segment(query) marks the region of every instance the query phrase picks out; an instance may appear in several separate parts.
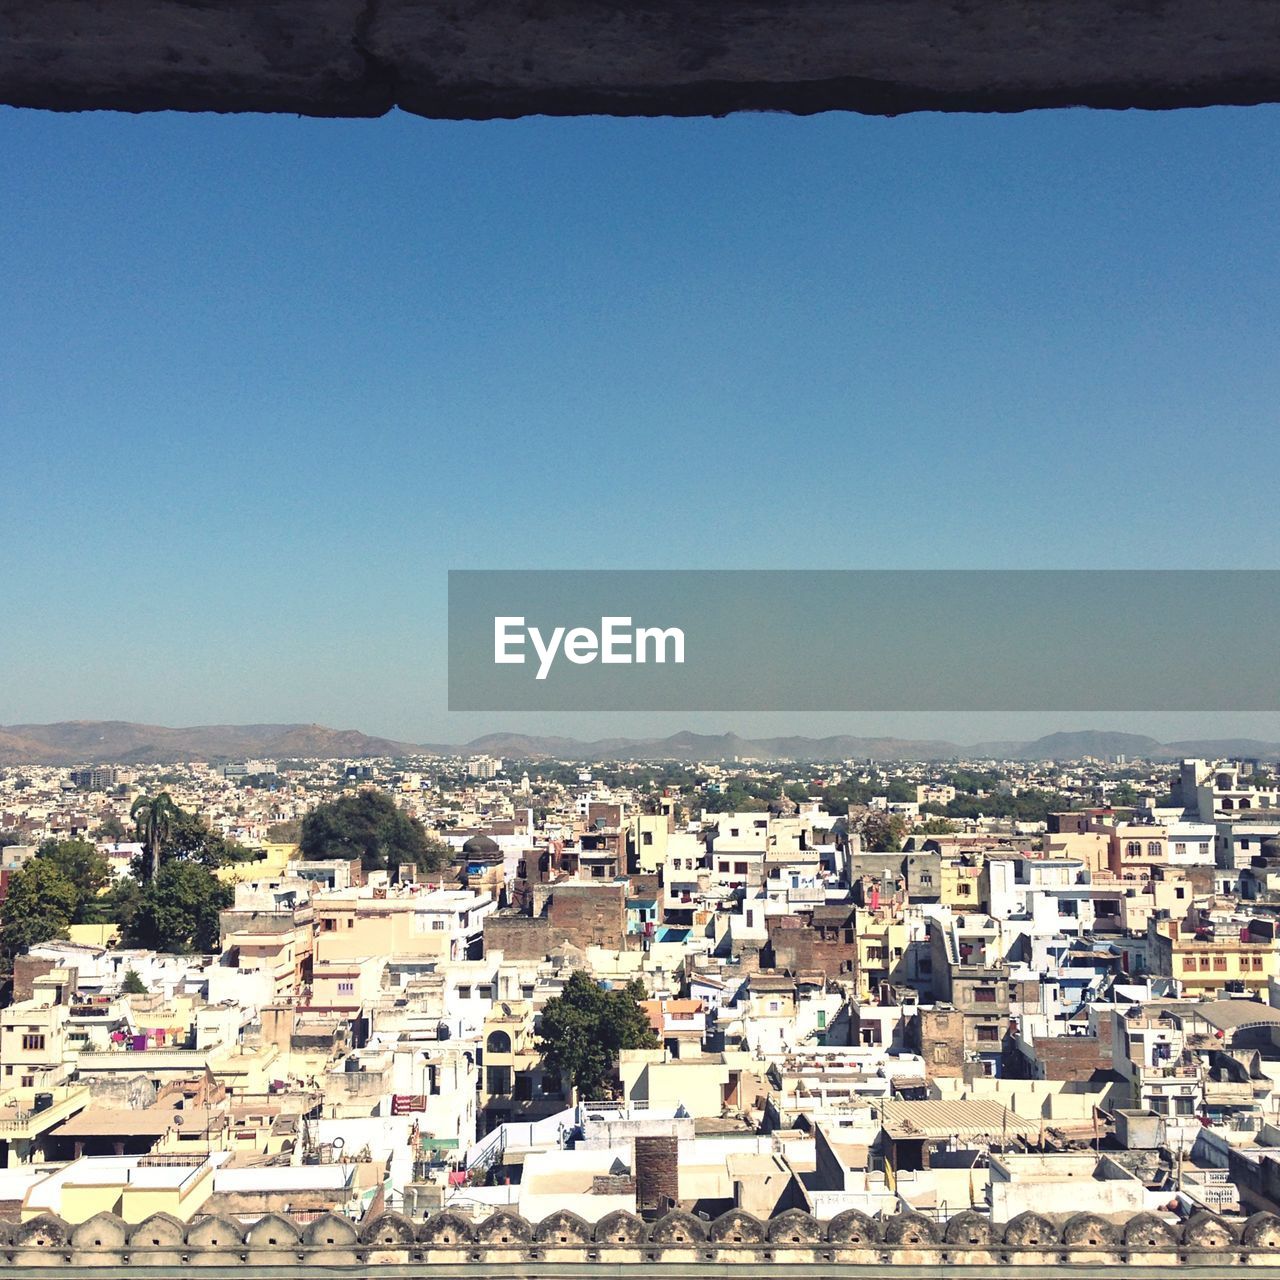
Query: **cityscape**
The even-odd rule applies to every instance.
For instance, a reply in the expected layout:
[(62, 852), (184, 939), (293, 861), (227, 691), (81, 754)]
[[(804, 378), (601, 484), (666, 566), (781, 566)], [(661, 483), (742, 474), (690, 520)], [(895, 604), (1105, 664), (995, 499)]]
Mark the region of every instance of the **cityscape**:
[(6, 1280), (730, 1280), (1043, 1280), (1280, 1274), (1280, 540), (1264, 492), (1280, 461), (1280, 8), (1266, 0), (806, 0), (802, 3), (440, 4), (425, 0), (0, 0), (0, 466), (0, 1264)]
[[(0, 932), (9, 997), (0, 1015), (0, 1204), (18, 1253), (128, 1246), (139, 1223), (161, 1250), (261, 1248), (261, 1234), (355, 1263), (432, 1247), (441, 1261), (466, 1260), (475, 1246), (538, 1252), (537, 1242), (636, 1251), (664, 1241), (672, 1260), (778, 1241), (801, 1259), (866, 1260), (892, 1244), (917, 1261), (945, 1248), (1136, 1252), (1155, 1260), (1195, 1249), (1273, 1248), (1280, 1142), (1280, 772), (1276, 751), (1254, 758), (1156, 758), (1119, 752), (1067, 759), (519, 758), (466, 749), (407, 755), (7, 764), (0, 768)], [(1143, 744), (1140, 736), (1075, 734), (1045, 740)]]

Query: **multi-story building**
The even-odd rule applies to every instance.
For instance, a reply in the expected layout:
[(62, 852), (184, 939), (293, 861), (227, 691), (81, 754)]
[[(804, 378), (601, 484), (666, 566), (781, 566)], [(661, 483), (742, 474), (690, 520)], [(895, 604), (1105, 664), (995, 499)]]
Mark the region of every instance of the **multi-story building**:
[(919, 1010), (919, 1036), (921, 1051), (931, 1075), (962, 1078), (999, 1075), (1010, 1014), (1009, 968), (1002, 949), (1003, 936), (998, 922), (984, 915), (930, 917), (927, 923), (935, 1004)]
[(1280, 972), (1280, 955), (1277, 951), (1275, 921), (1267, 919), (1246, 919), (1216, 920), (1203, 910), (1194, 909), (1186, 917), (1151, 921), (1148, 934), (1152, 949), (1152, 965), (1156, 972), (1171, 974), (1187, 997), (1208, 997), (1229, 993), (1255, 993), (1265, 1000), (1270, 980)]

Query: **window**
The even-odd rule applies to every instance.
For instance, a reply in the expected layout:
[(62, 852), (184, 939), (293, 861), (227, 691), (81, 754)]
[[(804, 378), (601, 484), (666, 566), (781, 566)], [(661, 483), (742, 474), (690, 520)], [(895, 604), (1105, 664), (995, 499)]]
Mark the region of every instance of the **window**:
[(1155, 841), (1149, 841), (1147, 847), (1149, 857), (1159, 857), (1161, 854), (1161, 846), (1159, 842)]
[(349, 994), (354, 992), (354, 982), (350, 980), (342, 980), (337, 983), (337, 989), (339, 993)]
[(1184, 972), (1194, 972), (1196, 968), (1196, 960), (1190, 956), (1183, 959), (1183, 968)]
[(979, 1043), (995, 1043), (999, 1041), (999, 1028), (991, 1025), (981, 1025), (976, 1028), (976, 1038)]
[(1181, 856), (1186, 854), (1186, 846), (1185, 842), (1175, 842), (1175, 855)]
[(495, 1030), (488, 1036), (486, 1043), (486, 1052), (500, 1054), (510, 1053), (511, 1049), (511, 1038), (505, 1031)]
[(1210, 968), (1210, 961), (1208, 957), (1201, 957), (1199, 961), (1199, 967), (1200, 971), (1208, 971)]
[(997, 995), (995, 987), (974, 987), (974, 999), (975, 1003), (996, 1003)]
[(472, 995), (472, 990), (470, 985), (460, 985), (457, 990), (458, 998), (462, 1000), (470, 1000)]
[(745, 875), (747, 872), (747, 862), (736, 862), (734, 865), (734, 873), (740, 875)]
[(653, 843), (653, 833), (649, 831), (642, 832), (642, 844), (646, 846), (651, 846)]
[(34, 1087), (35, 1079), (34, 1075), (25, 1075), (21, 1077), (21, 1088), (30, 1088)]
[(730, 870), (730, 866), (729, 862), (721, 860), (718, 864), (718, 870), (722, 873), (728, 873)]
[(28, 1051), (41, 1051), (45, 1049), (45, 1036), (42, 1034), (24, 1034), (22, 1038), (22, 1049)]
[(487, 1092), (494, 1096), (504, 1096), (510, 1093), (510, 1080), (511, 1076), (510, 1069), (505, 1066), (491, 1066), (486, 1069), (486, 1076)]
[(1213, 959), (1213, 967), (1215, 971), (1225, 971), (1227, 968), (1227, 958), (1224, 956), (1215, 956)]
[(1263, 961), (1261, 956), (1254, 956), (1250, 958), (1251, 964), (1251, 968), (1256, 971), (1260, 971), (1263, 967)]
[(476, 988), (476, 994), (479, 999), (488, 1001), (493, 999), (493, 990), (491, 985), (484, 985)]
[(960, 882), (957, 886), (957, 892), (959, 896), (971, 896), (972, 888), (968, 882)]

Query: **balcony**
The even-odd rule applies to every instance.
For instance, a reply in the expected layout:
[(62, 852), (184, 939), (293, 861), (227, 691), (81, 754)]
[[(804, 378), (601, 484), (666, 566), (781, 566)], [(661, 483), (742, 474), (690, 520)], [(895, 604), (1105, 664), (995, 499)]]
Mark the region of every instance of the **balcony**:
[(32, 1139), (46, 1132), (85, 1108), (89, 1104), (91, 1091), (88, 1086), (69, 1086), (45, 1091), (53, 1095), (53, 1105), (37, 1111), (33, 1105), (0, 1106), (0, 1138), (7, 1141)]
[(1145, 1066), (1140, 1068), (1140, 1076), (1145, 1079), (1182, 1079), (1190, 1081), (1198, 1079), (1200, 1073), (1198, 1067), (1183, 1065), (1174, 1066)]

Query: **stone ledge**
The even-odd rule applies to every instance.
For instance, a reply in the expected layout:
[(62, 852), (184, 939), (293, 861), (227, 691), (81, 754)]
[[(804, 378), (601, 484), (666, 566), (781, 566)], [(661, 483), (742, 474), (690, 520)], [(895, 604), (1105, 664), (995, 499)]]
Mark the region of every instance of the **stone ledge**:
[(886, 115), (918, 110), (1009, 111), (1068, 105), (1153, 108), (1280, 101), (1280, 7), (1267, 0), (802, 0), (764, 5), (731, 0), (640, 0), (631, 4), (520, 0), (450, 3), (427, 0), (0, 0), (0, 100), (10, 105), (65, 110), (279, 111), (318, 116), (379, 116), (395, 107), (435, 118), (498, 118), (533, 114), (718, 115), (743, 109), (808, 113), (836, 109)]

